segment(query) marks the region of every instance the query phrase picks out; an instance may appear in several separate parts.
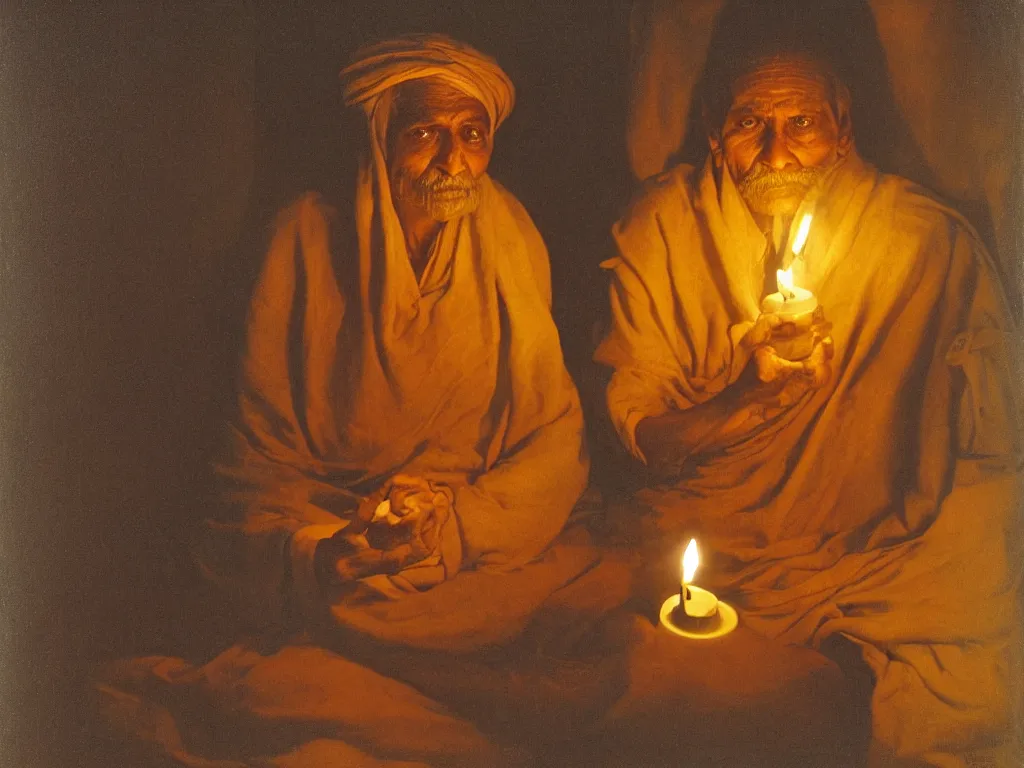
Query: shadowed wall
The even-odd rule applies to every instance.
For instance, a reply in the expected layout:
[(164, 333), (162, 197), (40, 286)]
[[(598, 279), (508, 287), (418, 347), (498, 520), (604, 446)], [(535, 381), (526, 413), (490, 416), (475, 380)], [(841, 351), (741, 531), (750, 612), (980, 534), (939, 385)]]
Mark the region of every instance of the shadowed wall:
[(0, 16), (2, 69), (3, 237), (3, 428), (3, 624), (17, 631), (4, 645), (0, 751), (4, 764), (25, 766), (80, 765), (69, 726), (78, 676), (88, 659), (149, 644), (162, 620), (176, 621), (174, 604), (156, 604), (175, 558), (174, 536), (199, 487), (219, 345), (212, 332), (213, 288), (241, 229), (255, 168), (254, 75), (255, 19), (231, 3), (209, 3), (201, 13), (184, 5), (36, 3), (6, 8)]

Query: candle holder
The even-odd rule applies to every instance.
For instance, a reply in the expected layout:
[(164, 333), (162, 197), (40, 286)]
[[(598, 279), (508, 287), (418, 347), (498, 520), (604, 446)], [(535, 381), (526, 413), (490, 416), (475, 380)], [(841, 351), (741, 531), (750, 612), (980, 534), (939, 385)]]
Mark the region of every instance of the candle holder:
[[(675, 635), (692, 639), (711, 639), (721, 637), (730, 633), (738, 626), (738, 615), (733, 607), (721, 600), (717, 600), (717, 611), (708, 617), (694, 617), (686, 615), (681, 604), (681, 594), (674, 594), (663, 602), (660, 612), (660, 625)], [(688, 590), (698, 590), (701, 588), (689, 586)]]

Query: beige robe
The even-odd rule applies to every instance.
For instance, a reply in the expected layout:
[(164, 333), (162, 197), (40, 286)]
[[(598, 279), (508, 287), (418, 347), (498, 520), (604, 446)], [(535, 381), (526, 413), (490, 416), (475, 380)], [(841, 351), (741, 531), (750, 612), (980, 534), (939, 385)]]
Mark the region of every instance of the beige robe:
[[(103, 720), (141, 755), (159, 756), (174, 764), (223, 768), (243, 766), (499, 765), (516, 759), (515, 750), (489, 738), (473, 723), (411, 686), (425, 678), (452, 699), (477, 680), (488, 693), (494, 684), (450, 654), (478, 653), (520, 635), (540, 606), (595, 565), (598, 554), (581, 529), (561, 532), (586, 481), (587, 463), (578, 395), (564, 367), (552, 317), (546, 250), (529, 217), (516, 200), (485, 175), (478, 209), (443, 226), (421, 278), (415, 278), (390, 204), (364, 184), (348, 217), (316, 196), (306, 196), (279, 216), (250, 307), (237, 419), (230, 426), (227, 452), (217, 466), (225, 504), (206, 522), (195, 551), (201, 567), (259, 630), (202, 664), (159, 656), (123, 660), (101, 669), (96, 686)], [(319, 589), (310, 565), (316, 542), (348, 525), (360, 499), (396, 473), (423, 476), (453, 489), (453, 514), (443, 530), (441, 554), (390, 577), (376, 576), (335, 594)], [(601, 597), (613, 604), (626, 596), (606, 587)]]
[[(644, 529), (665, 590), (678, 573), (681, 545), (694, 534), (706, 555), (699, 583), (729, 596), (740, 607), (743, 621), (771, 638), (816, 645), (837, 632), (859, 644), (874, 674), (873, 724), (877, 753), (917, 758), (934, 765), (963, 765), (1012, 752), (1010, 728), (1021, 676), (1009, 651), (1019, 627), (1019, 429), (1014, 405), (1013, 330), (990, 260), (975, 233), (957, 214), (903, 179), (880, 174), (853, 155), (832, 172), (814, 209), (809, 239), (794, 269), (797, 284), (814, 291), (831, 323), (836, 352), (831, 380), (785, 409), (750, 409), (744, 433), (720, 451), (692, 457), (680, 478), (639, 492), (637, 502), (651, 514), (627, 521)], [(705, 402), (735, 381), (750, 358), (740, 340), (758, 316), (768, 245), (729, 177), (709, 162), (703, 171), (682, 165), (652, 180), (614, 230), (620, 256), (605, 264), (611, 271), (612, 328), (596, 357), (614, 370), (607, 392), (609, 412), (623, 442), (642, 458), (633, 438), (639, 420)]]
[[(143, 753), (190, 766), (495, 765), (516, 757), (442, 704), (462, 692), (461, 675), (442, 670), (435, 699), (412, 688), (451, 654), (477, 653), (519, 635), (542, 603), (594, 565), (598, 555), (580, 529), (561, 533), (586, 481), (588, 467), (579, 398), (564, 365), (553, 317), (547, 251), (529, 216), (516, 200), (486, 175), (479, 177), (479, 206), (440, 227), (421, 276), (413, 271), (389, 186), (386, 140), (395, 87), (409, 80), (433, 76), (481, 102), (495, 131), (515, 101), (511, 82), (492, 60), (446, 37), (418, 34), (369, 47), (342, 73), (346, 102), (364, 109), (368, 139), (348, 198), (333, 204), (311, 194), (279, 215), (250, 304), (237, 410), (217, 469), (222, 503), (210, 513), (194, 552), (203, 571), (259, 631), (201, 664), (164, 656), (125, 660), (101, 671), (96, 688), (104, 718)], [(454, 509), (442, 525), (440, 551), (392, 576), (376, 575), (333, 591), (320, 588), (313, 569), (317, 543), (350, 525), (361, 502), (401, 472), (450, 488)]]
[[(200, 555), (208, 574), (256, 610), (272, 616), (291, 596), (314, 603), (323, 601), (304, 577), (296, 548), (344, 528), (358, 499), (397, 473), (420, 475), (453, 488), (455, 514), (443, 530), (442, 560), (417, 564), (380, 586), (384, 593), (405, 593), (414, 601), (420, 592), (470, 568), (513, 569), (535, 558), (557, 537), (584, 485), (587, 468), (578, 395), (562, 363), (557, 333), (549, 312), (550, 291), (545, 247), (522, 207), (496, 184), (484, 177), (479, 211), (442, 227), (422, 277), (417, 281), (401, 242), (384, 240), (384, 249), (356, 249), (345, 222), (319, 199), (306, 197), (280, 217), (250, 309), (238, 421), (231, 428), (228, 456), (218, 466), (225, 483), (226, 514), (209, 522)], [(337, 604), (337, 621), (365, 622), (363, 614)], [(357, 228), (375, 217), (362, 200), (357, 206)]]

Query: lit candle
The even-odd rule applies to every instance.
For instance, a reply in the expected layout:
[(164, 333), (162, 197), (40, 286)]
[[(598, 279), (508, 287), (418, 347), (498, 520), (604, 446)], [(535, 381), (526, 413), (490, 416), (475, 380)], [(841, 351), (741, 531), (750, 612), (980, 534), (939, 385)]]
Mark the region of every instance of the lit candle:
[(680, 602), (680, 606), (685, 605), (689, 583), (691, 582), (699, 562), (699, 556), (697, 551), (695, 539), (691, 539), (686, 547), (682, 559), (682, 572)]
[[(768, 314), (775, 314), (788, 319), (792, 319), (802, 315), (807, 315), (814, 312), (818, 305), (818, 301), (811, 291), (794, 285), (792, 266), (784, 270), (777, 270), (777, 291), (764, 298), (761, 308), (762, 312)], [(792, 248), (794, 258), (799, 256), (806, 242), (812, 218), (811, 214), (805, 214), (800, 223)]]
[(699, 563), (699, 556), (695, 539), (691, 539), (684, 552), (682, 560), (682, 574), (680, 604), (684, 614), (688, 617), (699, 619), (709, 618), (717, 612), (718, 602), (717, 597), (711, 592), (695, 586), (691, 583)]

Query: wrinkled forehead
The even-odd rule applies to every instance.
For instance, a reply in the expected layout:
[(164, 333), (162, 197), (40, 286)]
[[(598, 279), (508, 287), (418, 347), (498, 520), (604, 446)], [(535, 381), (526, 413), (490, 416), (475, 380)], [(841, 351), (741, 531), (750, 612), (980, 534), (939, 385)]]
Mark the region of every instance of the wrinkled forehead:
[(823, 66), (811, 60), (798, 57), (778, 57), (764, 61), (733, 80), (731, 111), (762, 110), (789, 106), (807, 109), (826, 109), (832, 107), (832, 96), (829, 73)]
[(390, 122), (393, 130), (423, 123), (431, 123), (441, 117), (451, 117), (461, 115), (468, 119), (477, 119), (489, 128), (490, 122), (486, 109), (479, 100), (439, 78), (429, 77), (408, 81), (395, 87)]

